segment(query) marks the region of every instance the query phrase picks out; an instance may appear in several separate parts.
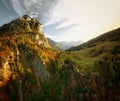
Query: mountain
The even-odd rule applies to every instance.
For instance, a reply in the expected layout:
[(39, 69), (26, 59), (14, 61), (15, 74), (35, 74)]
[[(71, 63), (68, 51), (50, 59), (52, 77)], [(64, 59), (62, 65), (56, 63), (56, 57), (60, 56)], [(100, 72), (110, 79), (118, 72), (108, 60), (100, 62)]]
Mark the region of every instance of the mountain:
[(50, 45), (52, 47), (57, 50), (61, 50), (59, 51), (65, 50), (64, 46), (62, 45), (58, 42), (56, 42), (49, 38), (47, 38), (48, 42)]
[(74, 46), (75, 46), (79, 45), (83, 43), (84, 42), (80, 40), (78, 41), (72, 41), (68, 42), (64, 41), (58, 42), (59, 43), (65, 47), (65, 49), (68, 49)]
[(0, 27), (0, 101), (32, 101), (37, 101), (31, 96), (37, 96), (40, 91), (40, 87), (41, 83), (39, 82), (48, 81), (49, 81), (50, 77), (50, 73), (48, 72), (47, 67), (51, 62), (55, 60), (56, 52), (51, 47), (48, 43), (48, 42), (45, 36), (42, 28), (42, 24), (39, 23), (39, 21), (26, 15), (23, 16), (11, 22)]

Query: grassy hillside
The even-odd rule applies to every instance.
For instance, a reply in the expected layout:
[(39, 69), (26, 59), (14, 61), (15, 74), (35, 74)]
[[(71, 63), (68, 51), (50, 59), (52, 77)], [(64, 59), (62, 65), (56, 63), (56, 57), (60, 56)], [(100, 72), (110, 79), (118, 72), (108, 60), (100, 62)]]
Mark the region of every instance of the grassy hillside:
[[(64, 52), (60, 52), (57, 56), (55, 62), (50, 62), (53, 64), (49, 65), (49, 66), (48, 70), (51, 76), (50, 82), (45, 82), (43, 83), (40, 95), (40, 100), (49, 101), (99, 101), (119, 101), (120, 99), (120, 95), (119, 97), (120, 91), (120, 87), (119, 82), (120, 84), (120, 75), (119, 77), (120, 71), (120, 47), (119, 42), (120, 44), (119, 38), (119, 34), (115, 34), (114, 38), (112, 38), (111, 37), (112, 33), (110, 31), (110, 37), (108, 33), (107, 36), (104, 33), (104, 35), (108, 40), (108, 36), (110, 40), (103, 41), (102, 42), (99, 36), (95, 42), (94, 43), (97, 44), (89, 47), (89, 42), (84, 44), (82, 48), (78, 49), (74, 49), (74, 51), (69, 50)], [(112, 39), (116, 38), (115, 39), (117, 38), (117, 40), (110, 41)]]

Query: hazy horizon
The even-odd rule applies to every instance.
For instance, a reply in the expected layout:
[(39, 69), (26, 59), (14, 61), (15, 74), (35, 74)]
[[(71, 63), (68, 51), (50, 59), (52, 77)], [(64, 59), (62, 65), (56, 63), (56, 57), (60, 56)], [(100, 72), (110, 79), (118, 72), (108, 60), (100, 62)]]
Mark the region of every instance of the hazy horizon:
[(76, 41), (81, 40), (85, 42), (89, 40), (98, 36), (99, 35), (109, 31), (117, 28), (120, 27), (120, 1), (118, 0), (90, 0), (92, 1), (84, 0), (36, 0), (8, 0), (10, 1), (4, 0), (0, 0), (0, 16), (1, 14), (0, 22), (0, 26), (11, 21), (12, 20), (17, 18), (25, 14), (29, 14), (31, 17), (35, 17), (36, 18), (42, 23), (44, 27), (44, 31), (46, 35), (47, 36), (58, 42), (59, 41)]

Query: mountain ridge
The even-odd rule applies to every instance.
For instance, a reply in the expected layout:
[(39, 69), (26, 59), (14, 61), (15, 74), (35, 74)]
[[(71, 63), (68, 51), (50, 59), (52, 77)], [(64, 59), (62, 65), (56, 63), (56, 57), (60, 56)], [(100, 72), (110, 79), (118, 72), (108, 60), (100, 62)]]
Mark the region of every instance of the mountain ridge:
[[(87, 42), (82, 44), (75, 47), (73, 47), (69, 50), (79, 49), (78, 50), (83, 47), (91, 47), (95, 45), (96, 44), (98, 44), (102, 42), (109, 41), (119, 41), (120, 39), (120, 33), (119, 35), (120, 28), (116, 28), (118, 29), (115, 29), (111, 31), (105, 33), (97, 37), (92, 39)], [(108, 37), (107, 38), (107, 36), (108, 36)]]

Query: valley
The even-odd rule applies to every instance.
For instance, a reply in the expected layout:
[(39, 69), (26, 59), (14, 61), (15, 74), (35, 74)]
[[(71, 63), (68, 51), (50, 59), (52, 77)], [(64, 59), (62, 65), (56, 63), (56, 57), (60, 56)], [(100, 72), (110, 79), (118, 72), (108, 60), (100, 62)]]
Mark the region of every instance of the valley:
[[(19, 18), (7, 24), (0, 27), (0, 101), (119, 101), (120, 99), (120, 40), (120, 28), (101, 35), (87, 42), (82, 44), (63, 51), (63, 47), (59, 49), (59, 45), (53, 41), (49, 41), (44, 34), (42, 27), (42, 24), (39, 23), (39, 21), (26, 15)], [(58, 47), (52, 47), (56, 45)]]

